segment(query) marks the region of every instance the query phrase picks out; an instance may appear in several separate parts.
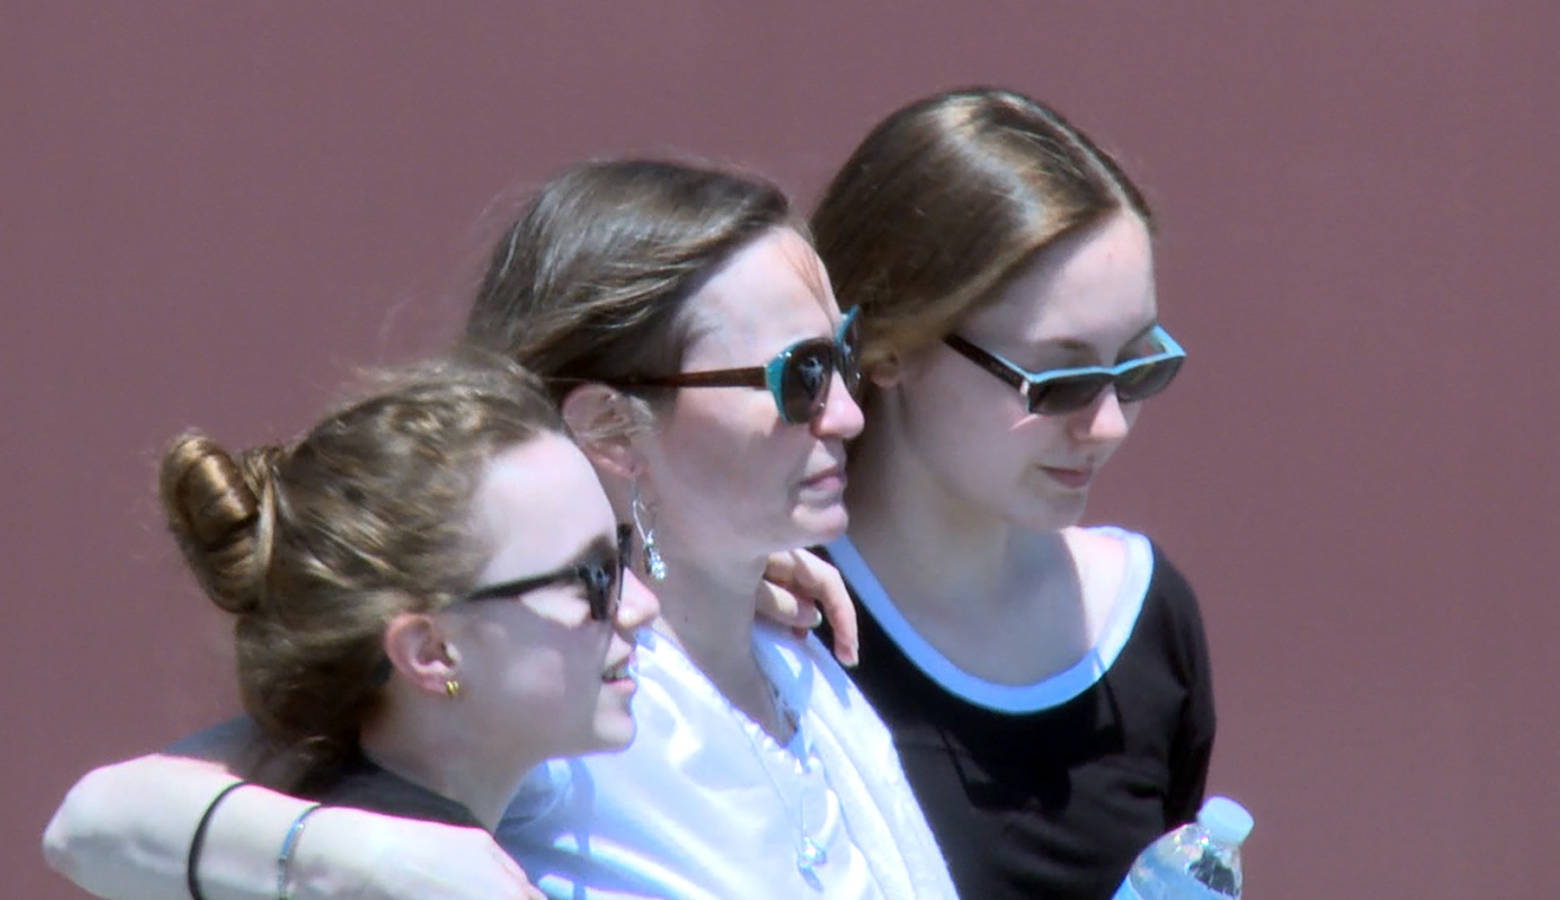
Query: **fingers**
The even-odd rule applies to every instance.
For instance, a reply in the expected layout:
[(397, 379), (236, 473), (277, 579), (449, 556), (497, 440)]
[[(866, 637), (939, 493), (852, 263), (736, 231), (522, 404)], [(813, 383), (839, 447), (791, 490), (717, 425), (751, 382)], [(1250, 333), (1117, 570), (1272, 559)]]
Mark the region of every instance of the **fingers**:
[(815, 602), (829, 622), (834, 636), (834, 652), (841, 664), (851, 668), (859, 663), (859, 647), (856, 611), (842, 577), (836, 568), (811, 551), (800, 550), (793, 553), (796, 558), (796, 583), (801, 586), (799, 591)]
[(823, 617), (828, 619), (834, 635), (834, 653), (842, 665), (853, 666), (859, 662), (858, 632), (855, 609), (839, 571), (817, 555), (805, 549), (771, 555), (761, 593), (761, 606), (780, 611), (773, 615), (766, 611), (764, 616), (794, 628), (814, 628)]
[(767, 563), (764, 579), (759, 585), (756, 595), (756, 608), (758, 615), (785, 627), (807, 629), (815, 627), (823, 620), (817, 608), (807, 597), (801, 596), (796, 584), (797, 565), (792, 552), (771, 554)]
[(758, 615), (779, 625), (805, 631), (823, 621), (815, 605), (805, 599), (797, 597), (788, 587), (767, 580), (760, 583), (756, 593), (756, 611)]

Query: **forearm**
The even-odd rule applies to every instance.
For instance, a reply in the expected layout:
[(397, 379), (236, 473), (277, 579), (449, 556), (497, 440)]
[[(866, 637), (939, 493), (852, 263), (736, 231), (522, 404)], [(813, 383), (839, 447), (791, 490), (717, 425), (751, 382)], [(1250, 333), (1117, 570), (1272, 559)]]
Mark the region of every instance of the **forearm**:
[[(44, 853), (50, 865), (82, 888), (101, 897), (135, 900), (180, 896), (186, 893), (186, 862), (196, 825), (214, 797), (236, 778), (218, 763), (155, 755), (106, 766), (89, 773), (71, 789), (44, 834)], [(306, 802), (250, 785), (229, 794), (211, 817), (196, 876), (207, 900), (257, 900), (276, 897), (275, 853), (295, 816), (306, 806)]]
[[(191, 842), (201, 817), (223, 789), (238, 780), (219, 763), (156, 755), (99, 768), (82, 778), (70, 792), (44, 833), (44, 853), (51, 866), (87, 891), (112, 900), (159, 900), (188, 896), (186, 868)], [(361, 900), (422, 900), (427, 897), (487, 899), (535, 897), (522, 873), (484, 831), (396, 818), (349, 808), (327, 807), (311, 814), (294, 847), (286, 870), (295, 900), (354, 898)], [(226, 795), (208, 821), (195, 875), (205, 900), (274, 900), (279, 894), (278, 858), (290, 828), (313, 803), (248, 784)]]

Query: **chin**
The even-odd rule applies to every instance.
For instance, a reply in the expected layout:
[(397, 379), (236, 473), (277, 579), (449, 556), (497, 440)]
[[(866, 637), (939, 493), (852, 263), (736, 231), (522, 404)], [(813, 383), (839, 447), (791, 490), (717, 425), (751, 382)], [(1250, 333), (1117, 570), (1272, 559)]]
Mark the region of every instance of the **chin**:
[(819, 508), (802, 506), (798, 509), (793, 519), (800, 527), (802, 533), (798, 546), (807, 546), (826, 543), (839, 537), (846, 532), (849, 522), (849, 517), (843, 502), (838, 502), (825, 507)]
[(632, 717), (626, 715), (620, 719), (616, 717), (609, 721), (598, 722), (596, 730), (597, 746), (594, 752), (602, 752), (621, 751), (631, 744), (637, 732), (637, 727)]
[(1082, 520), (1086, 507), (1086, 496), (1081, 494), (1068, 498), (1041, 498), (1020, 508), (1010, 510), (1008, 519), (1015, 524), (1032, 531), (1057, 531), (1077, 525)]

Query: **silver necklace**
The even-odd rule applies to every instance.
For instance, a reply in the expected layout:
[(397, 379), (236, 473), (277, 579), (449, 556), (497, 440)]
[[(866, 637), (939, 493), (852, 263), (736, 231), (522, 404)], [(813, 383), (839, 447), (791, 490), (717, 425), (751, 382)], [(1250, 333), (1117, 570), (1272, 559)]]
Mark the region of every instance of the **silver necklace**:
[[(827, 852), (806, 832), (805, 787), (798, 799), (794, 822), (797, 837), (794, 859), (797, 870), (816, 887), (817, 876), (814, 868), (827, 863)], [(764, 773), (788, 817), (792, 817), (792, 807), (788, 797), (771, 770), (757, 741), (751, 733), (746, 723), (739, 723), (758, 764)], [(800, 718), (781, 697), (777, 687), (761, 670), (776, 717), (791, 727), (793, 741), (800, 733)], [(755, 722), (756, 727), (763, 727)]]

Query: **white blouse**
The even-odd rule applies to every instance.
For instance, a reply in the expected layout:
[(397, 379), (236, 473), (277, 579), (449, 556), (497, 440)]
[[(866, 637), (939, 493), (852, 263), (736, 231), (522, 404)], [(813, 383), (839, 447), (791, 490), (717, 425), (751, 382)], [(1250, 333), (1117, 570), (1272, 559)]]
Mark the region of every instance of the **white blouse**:
[(754, 654), (782, 704), (797, 714), (796, 735), (787, 747), (780, 746), (758, 724), (736, 709), (673, 643), (648, 629), (640, 633), (636, 739), (626, 751), (549, 763), (524, 784), (498, 828), (497, 838), (550, 898), (686, 898), (692, 900), (831, 898), (956, 898), (944, 861), (906, 782), (888, 732), (851, 681), (814, 636), (800, 642), (783, 629), (759, 625), (753, 637)]

